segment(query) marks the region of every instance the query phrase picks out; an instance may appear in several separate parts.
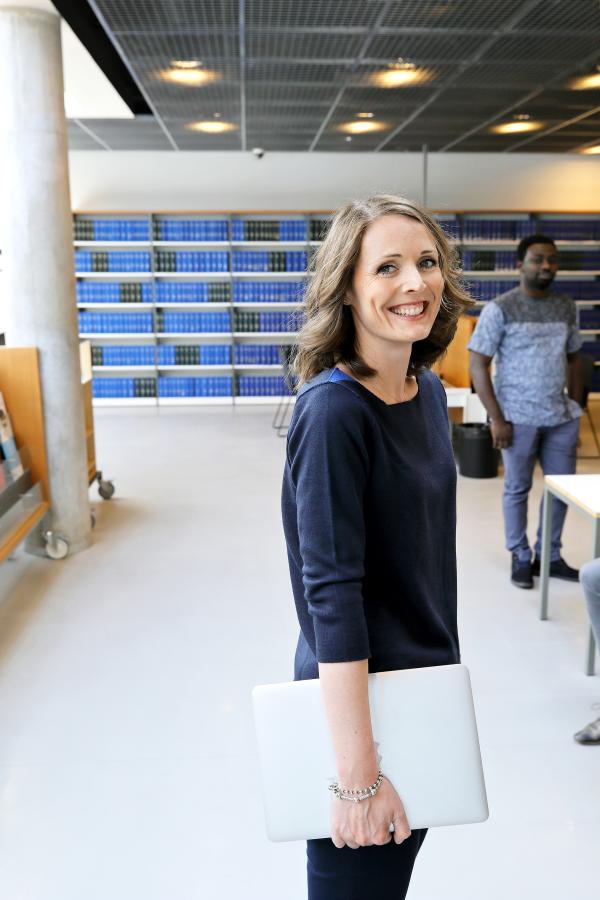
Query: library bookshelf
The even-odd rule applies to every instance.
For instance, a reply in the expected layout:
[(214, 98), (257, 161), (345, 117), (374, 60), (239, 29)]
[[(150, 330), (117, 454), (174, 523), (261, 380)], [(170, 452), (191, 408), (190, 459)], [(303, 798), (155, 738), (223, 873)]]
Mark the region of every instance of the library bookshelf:
[[(328, 212), (90, 212), (74, 213), (77, 298), (81, 337), (91, 343), (94, 405), (172, 406), (277, 403), (288, 394), (283, 365), (287, 347), (295, 342), (302, 315), (302, 298), (312, 254), (317, 250), (332, 213)], [(488, 212), (441, 212), (438, 219), (461, 254), (464, 277), (476, 302), (475, 316), (485, 303), (517, 284), (516, 246), (522, 236), (540, 231), (556, 241), (560, 266), (554, 289), (570, 294), (577, 303), (586, 352), (593, 354), (598, 370), (593, 390), (600, 391), (600, 213)]]

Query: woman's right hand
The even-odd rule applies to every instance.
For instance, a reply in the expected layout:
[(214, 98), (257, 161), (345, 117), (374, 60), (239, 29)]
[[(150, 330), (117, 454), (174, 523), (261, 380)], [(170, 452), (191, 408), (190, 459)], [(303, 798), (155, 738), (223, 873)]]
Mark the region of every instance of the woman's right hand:
[[(345, 846), (355, 849), (367, 846), (388, 844), (392, 839), (399, 845), (410, 836), (411, 832), (401, 800), (391, 783), (384, 778), (375, 796), (356, 803), (333, 797), (331, 808), (331, 835), (334, 845), (340, 849)], [(389, 831), (391, 825), (395, 826), (393, 832)]]

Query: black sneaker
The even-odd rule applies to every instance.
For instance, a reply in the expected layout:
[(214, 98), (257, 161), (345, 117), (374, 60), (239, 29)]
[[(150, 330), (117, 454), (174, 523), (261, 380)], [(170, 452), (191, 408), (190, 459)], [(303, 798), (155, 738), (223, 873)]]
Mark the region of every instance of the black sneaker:
[[(553, 577), (564, 580), (576, 582), (579, 580), (579, 570), (570, 567), (561, 556), (560, 560), (551, 561), (549, 575)], [(536, 576), (540, 576), (540, 560), (536, 557), (532, 564), (532, 575)]]
[(521, 561), (516, 554), (512, 554), (511, 577), (511, 582), (516, 586), (520, 588), (527, 589), (533, 588), (533, 584), (532, 565), (530, 561)]

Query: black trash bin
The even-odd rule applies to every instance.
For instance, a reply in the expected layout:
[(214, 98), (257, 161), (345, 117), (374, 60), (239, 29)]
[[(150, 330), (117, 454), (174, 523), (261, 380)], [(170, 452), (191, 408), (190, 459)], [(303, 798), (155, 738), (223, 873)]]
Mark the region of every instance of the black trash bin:
[(464, 476), (474, 478), (487, 478), (496, 477), (498, 473), (499, 457), (499, 451), (493, 447), (490, 425), (477, 423), (466, 423), (455, 426), (455, 431), (457, 438), (457, 450), (459, 473)]

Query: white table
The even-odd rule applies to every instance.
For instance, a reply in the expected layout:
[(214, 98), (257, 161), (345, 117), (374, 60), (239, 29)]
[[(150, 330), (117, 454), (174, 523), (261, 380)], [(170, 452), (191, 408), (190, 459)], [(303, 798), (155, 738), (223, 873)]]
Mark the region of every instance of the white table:
[[(547, 475), (544, 480), (544, 508), (542, 530), (542, 552), (540, 570), (541, 603), (540, 618), (545, 621), (548, 617), (548, 590), (551, 544), (552, 500), (556, 497), (591, 519), (593, 526), (593, 536), (591, 558), (600, 557), (600, 475), (587, 474), (577, 475)], [(587, 675), (594, 675), (595, 651), (595, 642), (593, 632), (590, 627), (586, 667)]]
[(448, 408), (462, 408), (463, 412), (463, 423), (479, 422), (483, 423), (487, 422), (487, 413), (477, 394), (473, 393), (470, 388), (465, 388), (445, 386)]

